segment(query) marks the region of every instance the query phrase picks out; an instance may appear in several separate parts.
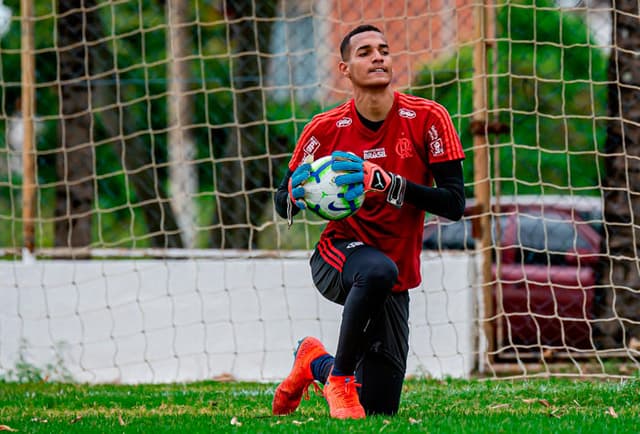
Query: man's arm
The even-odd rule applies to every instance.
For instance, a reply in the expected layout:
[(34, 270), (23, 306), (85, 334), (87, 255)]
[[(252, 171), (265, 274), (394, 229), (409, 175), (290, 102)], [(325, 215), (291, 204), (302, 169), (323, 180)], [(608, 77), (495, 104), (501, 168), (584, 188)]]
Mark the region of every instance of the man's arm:
[(420, 209), (436, 215), (444, 217), (451, 220), (458, 220), (462, 217), (465, 207), (464, 184), (462, 166), (460, 161), (456, 160), (432, 164), (430, 168), (435, 180), (436, 187), (430, 187), (407, 181), (406, 190), (404, 200)]
[(334, 158), (332, 166), (334, 170), (346, 172), (344, 174), (336, 177), (335, 181), (337, 185), (352, 184), (361, 185), (364, 192), (377, 192), (386, 194), (387, 202), (397, 207), (401, 207), (405, 201), (420, 209), (453, 220), (459, 220), (464, 212), (465, 204), (463, 174), (460, 160), (449, 160), (431, 164), (430, 168), (437, 186), (431, 187), (408, 181), (405, 177), (386, 171), (376, 164), (362, 159), (354, 154), (337, 151), (332, 154)]
[[(404, 200), (422, 210), (453, 220), (459, 220), (464, 213), (465, 205), (464, 187), (462, 166), (460, 161), (449, 161), (431, 164), (431, 170), (437, 187), (430, 187), (407, 181), (406, 190)], [(289, 206), (293, 216), (301, 210), (291, 202), (288, 190), (288, 184), (293, 171), (289, 170), (277, 189), (274, 201), (277, 213), (283, 218), (288, 219), (287, 211)]]

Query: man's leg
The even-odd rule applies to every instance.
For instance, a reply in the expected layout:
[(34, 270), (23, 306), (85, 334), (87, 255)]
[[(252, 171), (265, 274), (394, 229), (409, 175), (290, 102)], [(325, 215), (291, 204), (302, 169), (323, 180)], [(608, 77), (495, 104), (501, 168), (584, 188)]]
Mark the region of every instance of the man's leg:
[(342, 277), (343, 287), (349, 288), (344, 304), (333, 373), (339, 375), (353, 375), (358, 362), (366, 348), (365, 339), (369, 328), (374, 324), (384, 309), (386, 300), (392, 292), (392, 288), (397, 279), (398, 271), (394, 262), (378, 250), (367, 246), (358, 247), (348, 256), (343, 268)]
[(360, 393), (360, 401), (368, 415), (375, 414), (395, 415), (399, 408), (402, 387), (406, 370), (406, 363), (408, 351), (409, 328), (408, 324), (409, 308), (409, 296), (408, 292), (394, 293), (387, 299), (383, 312), (372, 325), (367, 338), (368, 346), (357, 368), (356, 379), (362, 386)]
[[(361, 384), (360, 395), (360, 402), (368, 415), (377, 414), (394, 415), (398, 411), (401, 397), (401, 393), (406, 371), (406, 363), (408, 352), (409, 329), (408, 325), (409, 307), (409, 296), (407, 292), (394, 294), (387, 299), (383, 313), (373, 322), (368, 330), (366, 341), (367, 350), (362, 355), (356, 370), (356, 381)], [(315, 359), (311, 366), (314, 378), (324, 384), (333, 369), (334, 359), (329, 353)]]
[[(319, 244), (311, 262), (315, 285), (325, 297), (344, 306), (337, 349), (335, 358), (324, 356), (312, 362), (311, 370), (316, 380), (326, 383), (324, 393), (330, 408), (331, 416), (339, 418), (359, 418), (365, 416), (365, 411), (360, 403), (356, 388), (355, 369), (366, 347), (365, 338), (372, 323), (379, 317), (397, 279), (398, 269), (394, 262), (377, 249), (358, 242), (333, 242), (326, 240)], [(340, 280), (336, 281), (338, 275)]]
[(344, 306), (335, 360), (325, 359), (320, 367), (316, 367), (317, 380), (324, 383), (331, 370), (340, 375), (353, 375), (357, 364), (366, 348), (364, 337), (373, 320), (380, 316), (387, 300), (397, 279), (398, 273), (397, 267), (393, 261), (377, 249), (359, 242), (326, 240), (318, 245), (311, 259), (311, 268), (315, 286), (325, 298)]
[[(280, 383), (276, 389), (272, 403), (272, 413), (278, 415), (290, 414), (297, 409), (308, 388), (315, 380), (325, 384), (328, 377), (333, 367), (333, 356), (329, 355), (320, 341), (312, 337), (307, 337), (301, 340), (295, 352), (294, 363), (289, 375)], [(346, 294), (342, 287), (341, 278), (342, 263), (335, 259), (336, 254), (342, 262), (345, 258), (345, 255), (334, 247), (332, 243), (324, 243), (325, 248), (331, 250), (321, 255), (321, 247), (316, 248), (310, 262), (314, 283), (321, 293), (328, 299), (338, 303), (343, 304)], [(324, 256), (331, 255), (331, 259), (327, 261)], [(342, 248), (346, 248), (346, 243), (341, 243)]]

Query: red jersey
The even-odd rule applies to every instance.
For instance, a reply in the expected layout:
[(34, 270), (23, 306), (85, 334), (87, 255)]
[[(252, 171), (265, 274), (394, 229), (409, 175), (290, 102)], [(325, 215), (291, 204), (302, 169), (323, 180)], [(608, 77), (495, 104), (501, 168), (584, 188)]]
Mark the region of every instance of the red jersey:
[[(460, 141), (447, 110), (436, 102), (417, 97), (395, 92), (393, 106), (380, 128), (376, 132), (366, 128), (359, 119), (353, 99), (324, 113), (315, 116), (305, 127), (299, 139), (289, 164), (292, 171), (310, 154), (316, 159), (338, 150), (351, 152), (415, 183), (430, 186), (434, 183), (428, 164), (463, 159), (464, 155)], [(361, 209), (350, 217), (336, 221), (329, 221), (319, 240), (326, 238), (357, 240), (378, 248), (392, 259), (398, 267), (399, 277), (393, 291), (402, 291), (417, 287), (421, 283), (420, 258), (425, 212), (406, 202), (399, 209), (386, 201), (386, 193), (368, 193)]]

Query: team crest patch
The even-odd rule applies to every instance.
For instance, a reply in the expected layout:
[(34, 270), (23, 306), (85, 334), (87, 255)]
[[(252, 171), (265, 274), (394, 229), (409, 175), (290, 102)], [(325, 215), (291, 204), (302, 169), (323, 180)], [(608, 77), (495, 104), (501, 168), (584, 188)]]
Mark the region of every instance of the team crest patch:
[(397, 140), (395, 148), (396, 153), (400, 158), (404, 159), (408, 158), (413, 157), (413, 146), (411, 142), (407, 138), (403, 136)]
[(386, 153), (385, 148), (378, 148), (370, 150), (365, 150), (363, 156), (365, 160), (380, 158), (384, 158), (387, 157)]
[(442, 142), (443, 141), (439, 138), (430, 143), (430, 149), (431, 155), (435, 157), (444, 154), (444, 148)]
[(313, 136), (310, 137), (310, 138), (304, 146), (303, 148), (305, 156), (314, 155), (314, 154), (319, 147), (320, 146), (320, 142)]

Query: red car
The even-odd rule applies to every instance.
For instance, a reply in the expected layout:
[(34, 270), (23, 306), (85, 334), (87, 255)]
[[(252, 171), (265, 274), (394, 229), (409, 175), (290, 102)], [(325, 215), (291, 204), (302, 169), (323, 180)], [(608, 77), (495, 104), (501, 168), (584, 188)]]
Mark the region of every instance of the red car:
[[(601, 208), (599, 201), (588, 199), (578, 202), (567, 199), (526, 200), (519, 198), (503, 200), (500, 207), (493, 206), (492, 223), (494, 251), (493, 275), (495, 283), (493, 289), (494, 312), (498, 320), (494, 322), (497, 356), (507, 356), (517, 348), (519, 352), (539, 353), (548, 349), (567, 350), (593, 349), (590, 318), (593, 319), (594, 288), (597, 280), (596, 267), (601, 252)], [(475, 241), (472, 236), (471, 217), (466, 215), (460, 222), (451, 222), (441, 218), (431, 218), (426, 223), (423, 244), (424, 249), (475, 249)], [(500, 243), (495, 242), (498, 229), (500, 233)], [(495, 255), (500, 254), (499, 266)], [(469, 215), (473, 207), (468, 207)]]

